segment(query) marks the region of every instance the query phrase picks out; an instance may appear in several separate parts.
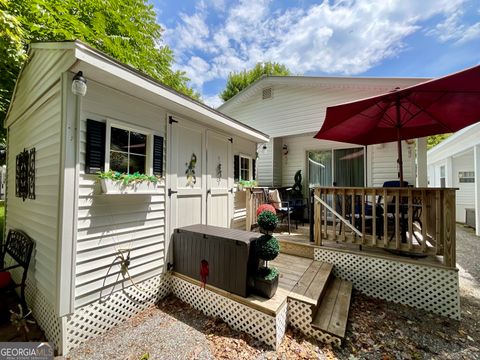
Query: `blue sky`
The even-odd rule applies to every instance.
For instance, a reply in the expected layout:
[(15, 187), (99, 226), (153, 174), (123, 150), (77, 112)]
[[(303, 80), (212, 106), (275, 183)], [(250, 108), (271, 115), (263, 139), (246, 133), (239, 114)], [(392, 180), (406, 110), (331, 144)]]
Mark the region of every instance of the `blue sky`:
[(444, 75), (480, 63), (480, 0), (356, 0), (294, 1), (250, 0), (231, 1), (223, 0), (152, 0), (158, 15), (158, 21), (164, 29), (164, 42), (174, 50), (177, 69), (184, 70), (191, 81), (191, 85), (200, 93), (207, 104), (215, 107), (221, 104), (218, 94), (224, 87), (229, 72), (252, 68), (257, 62), (272, 61), (283, 63), (295, 74), (325, 76), (433, 77)]

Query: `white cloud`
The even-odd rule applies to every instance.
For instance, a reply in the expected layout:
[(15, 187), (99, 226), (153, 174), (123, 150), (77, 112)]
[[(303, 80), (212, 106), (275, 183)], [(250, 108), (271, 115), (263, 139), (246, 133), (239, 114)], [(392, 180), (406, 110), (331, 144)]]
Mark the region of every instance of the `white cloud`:
[(480, 38), (480, 21), (473, 24), (465, 24), (461, 22), (464, 15), (463, 9), (458, 9), (449, 15), (443, 22), (439, 23), (432, 29), (427, 32), (427, 34), (438, 38), (442, 42), (453, 41), (459, 44), (468, 42)]
[(203, 99), (204, 103), (213, 108), (216, 108), (220, 106), (223, 102), (223, 100), (217, 95), (213, 95), (209, 96), (204, 96)]
[[(361, 74), (385, 59), (398, 55), (405, 47), (405, 38), (421, 29), (442, 41), (467, 41), (480, 35), (480, 23), (467, 27), (461, 24), (462, 10), (469, 0), (373, 0), (348, 0), (328, 1), (306, 8), (291, 8), (287, 10), (271, 10), (275, 3), (271, 0), (243, 0), (233, 5), (227, 5), (224, 0), (204, 0), (192, 15), (182, 14), (175, 28), (167, 29), (165, 36), (166, 42), (174, 49), (179, 66), (192, 79), (192, 83), (201, 91), (203, 84), (211, 80), (226, 78), (230, 72), (249, 68), (259, 61), (275, 61), (285, 64), (293, 73), (318, 72), (341, 74)], [(206, 25), (210, 12), (219, 10), (224, 11), (215, 24)], [(425, 23), (439, 19), (441, 23), (435, 24), (433, 29), (425, 29)]]

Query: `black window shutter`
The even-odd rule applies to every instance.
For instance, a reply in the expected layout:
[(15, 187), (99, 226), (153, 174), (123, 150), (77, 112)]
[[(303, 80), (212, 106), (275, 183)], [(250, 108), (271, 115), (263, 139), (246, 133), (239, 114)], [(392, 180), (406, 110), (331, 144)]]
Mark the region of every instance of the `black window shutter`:
[(252, 175), (253, 175), (252, 179), (255, 180), (256, 180), (256, 159), (252, 159)]
[(85, 173), (92, 174), (105, 170), (105, 155), (106, 123), (88, 119), (87, 120), (86, 150)]
[(159, 176), (163, 176), (163, 153), (164, 141), (163, 137), (154, 135), (153, 138), (153, 174)]
[(234, 155), (234, 181), (237, 182), (239, 181), (239, 155)]

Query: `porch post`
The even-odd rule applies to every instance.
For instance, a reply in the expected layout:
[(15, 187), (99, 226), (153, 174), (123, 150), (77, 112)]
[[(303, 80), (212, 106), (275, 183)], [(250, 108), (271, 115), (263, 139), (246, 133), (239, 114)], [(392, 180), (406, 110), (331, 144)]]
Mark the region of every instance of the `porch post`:
[(427, 138), (423, 137), (416, 140), (416, 148), (417, 164), (417, 168), (416, 187), (428, 187), (427, 164)]
[(475, 231), (477, 236), (480, 236), (480, 145), (478, 144), (474, 146), (474, 158), (475, 192)]
[(446, 158), (445, 171), (445, 186), (448, 187), (453, 187), (453, 159), (451, 156)]

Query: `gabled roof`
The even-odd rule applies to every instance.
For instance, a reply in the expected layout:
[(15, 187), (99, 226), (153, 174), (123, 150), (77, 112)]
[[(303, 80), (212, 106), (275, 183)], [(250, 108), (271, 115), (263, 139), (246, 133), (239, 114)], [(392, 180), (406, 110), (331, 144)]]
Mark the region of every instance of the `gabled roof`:
[(471, 149), (476, 145), (480, 145), (480, 123), (476, 123), (465, 128), (457, 132), (429, 150), (427, 153), (427, 160), (429, 164), (446, 159), (448, 157), (460, 155), (465, 152)]
[(218, 107), (218, 110), (223, 111), (241, 103), (255, 95), (266, 88), (277, 85), (315, 87), (336, 87), (353, 88), (376, 89), (380, 91), (388, 91), (398, 87), (402, 88), (423, 82), (429, 80), (429, 78), (386, 77), (350, 77), (326, 76), (322, 77), (318, 76), (286, 76), (264, 75), (259, 79), (251, 84), (233, 97)]
[[(186, 116), (204, 123), (257, 142), (264, 142), (269, 140), (267, 135), (224, 114), (212, 108), (173, 89), (132, 67), (122, 63), (102, 52), (80, 41), (76, 40), (61, 42), (42, 42), (30, 44), (29, 57), (33, 57), (36, 51), (44, 50), (69, 52), (73, 53), (70, 59), (65, 60), (65, 70), (72, 72), (82, 71), (87, 80), (101, 83), (143, 100), (162, 107), (178, 116)], [(11, 114), (17, 98), (17, 86), (23, 76), (23, 68), (16, 85), (9, 110), (7, 114), (7, 119)], [(48, 75), (53, 77), (56, 75), (51, 73)], [(28, 60), (24, 67), (28, 65)]]

